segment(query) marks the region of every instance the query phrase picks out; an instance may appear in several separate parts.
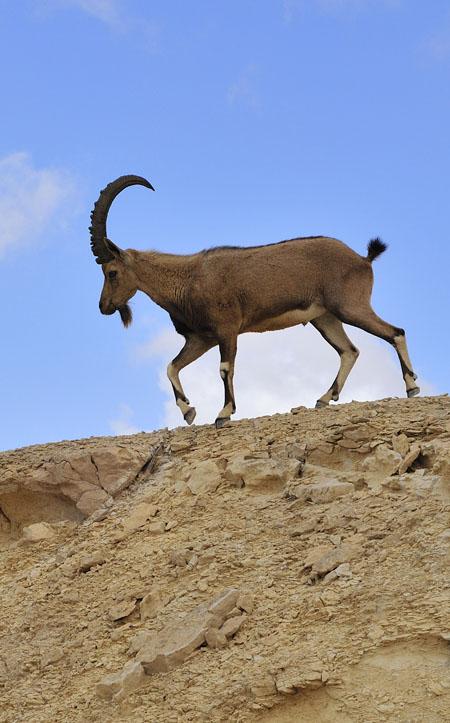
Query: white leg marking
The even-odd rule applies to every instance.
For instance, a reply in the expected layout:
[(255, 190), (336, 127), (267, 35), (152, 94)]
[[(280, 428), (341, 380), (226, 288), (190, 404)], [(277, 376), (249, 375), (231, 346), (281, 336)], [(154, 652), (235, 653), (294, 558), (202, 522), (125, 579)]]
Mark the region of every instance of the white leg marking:
[[(412, 371), (412, 364), (409, 355), (406, 343), (405, 335), (400, 335), (393, 338), (397, 350), (405, 365)], [(407, 372), (404, 375), (405, 386), (407, 391), (418, 388), (416, 382), (416, 376)]]
[(183, 415), (184, 416), (191, 408), (189, 404), (188, 404), (179, 398), (176, 402), (177, 405), (180, 409)]
[(219, 413), (217, 418), (219, 419), (222, 418), (226, 418), (230, 417), (233, 412), (233, 406), (232, 402), (228, 402)]
[(228, 362), (223, 362), (221, 363), (220, 364), (220, 375), (223, 380), (225, 379), (226, 375), (230, 370), (230, 363)]
[(394, 342), (404, 362), (409, 369), (412, 370), (412, 365), (407, 348), (405, 335), (400, 335), (394, 338)]
[[(359, 355), (359, 350), (352, 351), (348, 350), (343, 352), (340, 357), (340, 367), (335, 382), (331, 388), (321, 397), (319, 401), (327, 404), (332, 400), (337, 401), (340, 393), (347, 378)], [(335, 384), (337, 387), (337, 394), (333, 388)]]

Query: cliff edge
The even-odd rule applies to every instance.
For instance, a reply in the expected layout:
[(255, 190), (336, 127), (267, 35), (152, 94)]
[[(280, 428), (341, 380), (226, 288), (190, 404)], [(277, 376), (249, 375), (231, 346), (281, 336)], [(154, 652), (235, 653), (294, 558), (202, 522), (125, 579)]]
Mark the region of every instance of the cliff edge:
[(297, 407), (289, 414), (237, 421), (220, 430), (203, 426), (111, 438), (96, 438), (30, 447), (0, 454), (0, 719), (2, 723), (65, 721), (254, 723), (366, 723), (382, 721), (447, 722), (450, 698), (450, 399), (445, 396), (337, 405), (320, 411)]

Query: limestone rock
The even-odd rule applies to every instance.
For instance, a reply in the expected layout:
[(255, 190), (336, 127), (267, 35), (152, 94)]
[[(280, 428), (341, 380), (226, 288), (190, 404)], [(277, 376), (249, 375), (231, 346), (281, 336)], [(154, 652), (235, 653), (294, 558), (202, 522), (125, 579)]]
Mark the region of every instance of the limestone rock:
[(350, 545), (342, 544), (321, 557), (312, 564), (312, 570), (311, 577), (315, 578), (324, 576), (327, 573), (355, 557), (357, 551), (354, 546)]
[(82, 556), (79, 562), (78, 567), (78, 571), (82, 573), (86, 573), (94, 567), (102, 565), (106, 562), (106, 557), (100, 550), (91, 554), (86, 555)]
[(95, 448), (92, 454), (92, 459), (97, 471), (101, 486), (109, 494), (115, 496), (126, 488), (136, 476), (147, 459), (147, 455), (145, 455), (122, 445), (109, 445), (102, 448)]
[(241, 615), (239, 616), (231, 617), (221, 626), (220, 631), (226, 638), (230, 638), (234, 636), (246, 619), (246, 615)]
[(205, 641), (209, 620), (206, 614), (193, 614), (181, 625), (166, 626), (156, 637), (141, 648), (137, 656), (137, 661), (141, 663), (147, 674), (165, 672), (181, 665), (190, 654)]
[(102, 507), (112, 499), (108, 493), (97, 487), (92, 487), (92, 489), (84, 491), (78, 500), (76, 505), (82, 514), (87, 517), (94, 513), (97, 509)]
[(363, 470), (369, 472), (374, 479), (380, 480), (397, 472), (402, 462), (402, 456), (397, 452), (391, 449), (386, 444), (379, 444), (376, 448), (374, 454), (364, 460), (362, 466)]
[(254, 606), (254, 602), (253, 595), (248, 592), (240, 593), (236, 601), (236, 608), (240, 609), (249, 614), (252, 613)]
[(398, 474), (401, 475), (408, 471), (408, 470), (415, 461), (419, 455), (421, 451), (420, 445), (413, 445), (409, 451), (401, 462), (398, 469)]
[(239, 487), (243, 486), (256, 491), (268, 491), (280, 489), (289, 481), (298, 475), (302, 468), (302, 464), (300, 460), (293, 458), (278, 459), (272, 458), (260, 459), (256, 458), (247, 458), (241, 455), (235, 455), (230, 459), (225, 472), (225, 477), (227, 481)]
[[(209, 603), (205, 603), (197, 607), (180, 622), (170, 623), (152, 638), (147, 640), (138, 652), (137, 661), (141, 663), (147, 674), (168, 671), (182, 664), (189, 655), (207, 640), (208, 631), (217, 630), (224, 622), (226, 614), (234, 608), (240, 591), (236, 589), (226, 589)], [(224, 640), (213, 633), (208, 636), (213, 645)], [(229, 626), (230, 631), (236, 624), (235, 622)]]
[(128, 661), (125, 665), (122, 671), (105, 676), (96, 686), (96, 692), (99, 697), (108, 700), (114, 699), (118, 701), (123, 699), (126, 694), (140, 687), (145, 681), (145, 673), (141, 664), (135, 661)]
[(222, 630), (215, 628), (211, 628), (206, 631), (205, 635), (205, 639), (208, 646), (214, 649), (219, 649), (225, 647), (227, 644), (227, 637)]
[(109, 609), (108, 614), (110, 621), (116, 621), (129, 616), (134, 610), (136, 606), (136, 601), (133, 597), (133, 599), (129, 599), (123, 600), (115, 604)]
[(398, 452), (402, 457), (405, 457), (409, 451), (410, 447), (408, 437), (403, 433), (398, 434), (392, 437), (392, 444), (394, 451)]
[(235, 607), (239, 596), (239, 590), (232, 588), (225, 590), (213, 599), (213, 600), (208, 607), (209, 612), (219, 617), (223, 617)]
[(277, 691), (276, 687), (275, 682), (272, 676), (267, 673), (262, 673), (259, 675), (255, 675), (250, 684), (250, 691), (252, 695), (256, 698), (263, 698), (274, 695)]
[(157, 514), (158, 508), (153, 504), (142, 502), (134, 507), (130, 515), (127, 516), (122, 522), (122, 527), (126, 533), (131, 533), (142, 527)]
[(28, 543), (35, 543), (51, 539), (55, 537), (55, 533), (51, 526), (45, 523), (37, 523), (24, 527), (22, 532), (23, 536), (23, 540)]
[(164, 602), (161, 595), (159, 588), (155, 587), (148, 593), (145, 596), (141, 601), (140, 606), (140, 613), (142, 621), (155, 617), (159, 610), (164, 607)]
[(190, 475), (187, 482), (187, 486), (193, 495), (200, 495), (208, 493), (215, 492), (222, 480), (218, 465), (212, 460), (206, 460), (196, 465)]
[[(296, 496), (299, 504), (309, 501), (320, 503), (330, 502), (343, 496), (354, 492), (354, 486), (348, 482), (344, 482), (331, 478), (330, 479), (311, 484), (298, 484), (290, 489), (291, 494)], [(291, 507), (295, 507), (295, 502)]]

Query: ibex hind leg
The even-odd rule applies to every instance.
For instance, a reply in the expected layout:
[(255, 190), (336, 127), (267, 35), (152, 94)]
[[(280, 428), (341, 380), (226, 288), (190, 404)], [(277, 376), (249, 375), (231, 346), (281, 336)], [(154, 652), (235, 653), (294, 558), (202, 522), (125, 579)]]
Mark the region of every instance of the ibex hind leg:
[(405, 333), (403, 329), (392, 325), (386, 322), (376, 315), (370, 306), (366, 308), (362, 308), (346, 310), (340, 309), (337, 315), (343, 322), (355, 326), (383, 339), (392, 345), (396, 350), (399, 360), (405, 384), (407, 396), (410, 397), (418, 395), (420, 390), (416, 383), (417, 376), (413, 370), (407, 347)]
[(342, 323), (332, 313), (327, 313), (315, 319), (311, 323), (317, 329), (324, 339), (336, 350), (340, 357), (340, 367), (337, 375), (330, 388), (316, 403), (316, 408), (326, 407), (331, 400), (338, 401), (341, 392), (346, 380), (358, 357), (359, 353), (358, 349), (354, 346), (344, 330)]
[(197, 359), (216, 344), (215, 343), (195, 335), (186, 338), (186, 342), (183, 348), (167, 367), (167, 374), (173, 389), (177, 406), (179, 407), (187, 424), (192, 424), (196, 415), (195, 407), (191, 406), (185, 394), (179, 378), (179, 371)]

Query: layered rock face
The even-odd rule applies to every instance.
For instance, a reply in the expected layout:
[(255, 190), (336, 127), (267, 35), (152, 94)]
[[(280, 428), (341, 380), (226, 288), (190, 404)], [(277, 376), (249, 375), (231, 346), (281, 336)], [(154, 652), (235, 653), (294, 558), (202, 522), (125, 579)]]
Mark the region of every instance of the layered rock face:
[(239, 421), (223, 428), (195, 427), (117, 438), (92, 439), (33, 447), (0, 455), (0, 721), (11, 721), (179, 721), (292, 723), (302, 720), (321, 723), (383, 721), (446, 721), (450, 707), (450, 400), (443, 397), (337, 405), (324, 410), (295, 409), (289, 414)]

